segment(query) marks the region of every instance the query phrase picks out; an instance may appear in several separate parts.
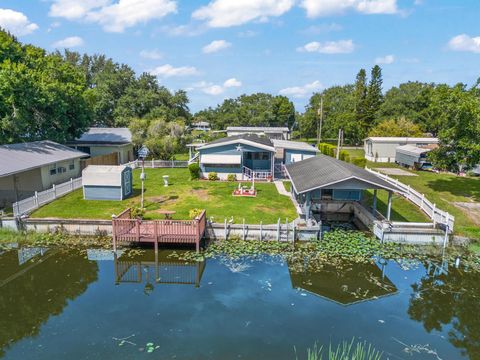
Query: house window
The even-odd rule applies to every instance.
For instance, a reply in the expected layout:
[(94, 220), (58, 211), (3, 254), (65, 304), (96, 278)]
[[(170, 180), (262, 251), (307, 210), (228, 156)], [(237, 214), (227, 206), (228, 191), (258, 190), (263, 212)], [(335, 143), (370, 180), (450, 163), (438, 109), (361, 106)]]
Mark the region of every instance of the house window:
[(246, 158), (247, 160), (251, 160), (252, 158), (252, 153), (251, 152), (247, 152), (246, 154)]
[(59, 167), (57, 168), (57, 172), (58, 174), (65, 173), (67, 171), (66, 167)]
[(55, 175), (57, 172), (57, 166), (56, 164), (52, 164), (51, 166), (50, 164), (50, 175)]
[(72, 160), (69, 165), (69, 170), (74, 170), (75, 168), (75, 164), (74, 160)]

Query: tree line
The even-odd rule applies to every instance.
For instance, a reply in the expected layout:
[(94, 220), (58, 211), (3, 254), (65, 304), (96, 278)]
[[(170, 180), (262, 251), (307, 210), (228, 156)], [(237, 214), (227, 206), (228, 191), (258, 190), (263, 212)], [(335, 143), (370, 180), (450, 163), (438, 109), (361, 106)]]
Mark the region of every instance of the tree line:
[(471, 166), (480, 163), (480, 80), (472, 88), (460, 83), (455, 85), (415, 82), (403, 83), (384, 92), (381, 67), (373, 66), (368, 77), (366, 69), (361, 69), (350, 84), (333, 86), (312, 95), (304, 111), (299, 113), (287, 97), (261, 93), (240, 96), (234, 99), (227, 99), (217, 106), (204, 109), (192, 114), (188, 106), (189, 98), (184, 90), (172, 92), (160, 84), (155, 76), (145, 73), (138, 75), (127, 65), (118, 63), (104, 55), (90, 55), (69, 51), (50, 53), (36, 46), (21, 43), (10, 34), (0, 29), (0, 144), (49, 139), (62, 143), (77, 137), (91, 126), (130, 127), (135, 145), (146, 144), (157, 158), (169, 158), (174, 154), (184, 150), (185, 143), (193, 140), (193, 135), (186, 130), (192, 122), (208, 121), (215, 130), (224, 129), (228, 126), (289, 126), (297, 137), (310, 139), (317, 138), (320, 103), (323, 99), (323, 115), (322, 138), (335, 138), (340, 128), (344, 131), (347, 143), (360, 145), (366, 136), (420, 136), (425, 134), (440, 137), (441, 147), (430, 154), (436, 166), (450, 170), (458, 170), (459, 166)]

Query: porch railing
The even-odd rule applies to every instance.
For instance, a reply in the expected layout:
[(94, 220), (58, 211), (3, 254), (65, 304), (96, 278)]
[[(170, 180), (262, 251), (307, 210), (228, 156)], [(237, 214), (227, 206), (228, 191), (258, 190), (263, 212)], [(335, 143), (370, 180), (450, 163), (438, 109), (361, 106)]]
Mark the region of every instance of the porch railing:
[(250, 179), (267, 180), (272, 178), (272, 172), (270, 171), (261, 171), (253, 170), (245, 166), (243, 166), (243, 175)]

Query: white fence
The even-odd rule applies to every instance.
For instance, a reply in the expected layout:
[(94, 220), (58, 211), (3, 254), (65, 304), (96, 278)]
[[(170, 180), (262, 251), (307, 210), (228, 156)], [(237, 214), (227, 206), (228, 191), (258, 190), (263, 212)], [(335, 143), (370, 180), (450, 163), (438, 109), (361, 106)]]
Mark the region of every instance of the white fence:
[(14, 216), (20, 216), (38, 208), (43, 205), (53, 201), (58, 198), (75, 190), (82, 187), (82, 178), (80, 177), (58, 185), (53, 185), (51, 189), (39, 192), (35, 192), (35, 195), (31, 197), (25, 199), (14, 203), (13, 206)]
[(408, 185), (404, 184), (398, 180), (381, 173), (373, 170), (366, 167), (366, 170), (376, 175), (382, 179), (395, 186), (403, 191), (402, 195), (413, 203), (417, 206), (432, 220), (434, 224), (440, 224), (447, 225), (449, 231), (453, 231), (454, 225), (454, 216), (445, 211), (438, 209), (435, 204), (428, 200), (424, 195), (413, 189)]
[[(151, 159), (153, 160), (145, 160), (144, 163), (145, 168), (184, 168), (188, 167), (189, 162), (187, 161), (165, 160), (155, 160)], [(124, 165), (131, 167), (132, 169), (139, 168), (142, 166), (142, 161), (138, 159)]]

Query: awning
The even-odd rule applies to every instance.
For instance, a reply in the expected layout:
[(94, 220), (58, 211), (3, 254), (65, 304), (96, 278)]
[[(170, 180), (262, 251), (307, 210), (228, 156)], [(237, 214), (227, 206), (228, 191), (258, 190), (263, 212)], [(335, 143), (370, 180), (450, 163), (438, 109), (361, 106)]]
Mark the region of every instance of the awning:
[(202, 154), (200, 158), (200, 163), (203, 164), (241, 164), (241, 155), (239, 154)]

